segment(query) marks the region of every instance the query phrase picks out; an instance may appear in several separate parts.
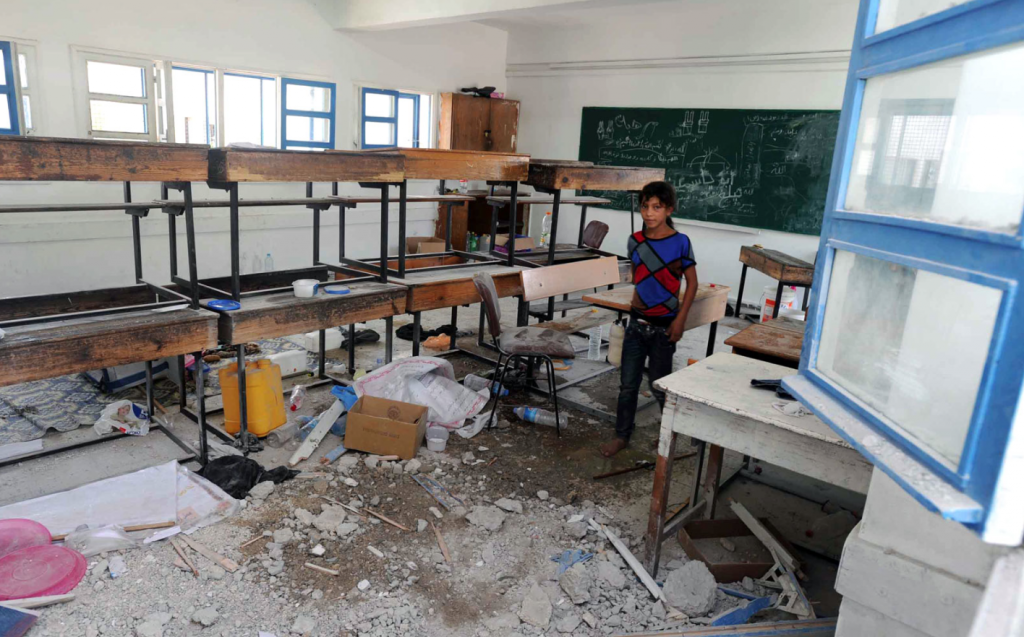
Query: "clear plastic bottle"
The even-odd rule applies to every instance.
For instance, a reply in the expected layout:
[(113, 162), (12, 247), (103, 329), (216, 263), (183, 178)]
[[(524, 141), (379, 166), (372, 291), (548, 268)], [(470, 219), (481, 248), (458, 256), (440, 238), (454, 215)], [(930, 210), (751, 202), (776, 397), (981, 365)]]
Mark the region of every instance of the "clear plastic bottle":
[(298, 423), (293, 422), (289, 422), (269, 432), (265, 440), (267, 445), (274, 448), (278, 448), (282, 447), (289, 441), (297, 436), (299, 429)]
[[(514, 413), (522, 420), (548, 426), (555, 426), (556, 421), (554, 413), (543, 409), (530, 407), (521, 406), (514, 409)], [(565, 428), (568, 423), (568, 417), (566, 413), (560, 411), (558, 421), (561, 428)]]
[(481, 235), (477, 242), (477, 252), (489, 252), (490, 248), (490, 235)]
[(248, 252), (243, 252), (239, 260), (239, 268), (240, 274), (247, 274), (250, 266), (250, 260)]
[(551, 240), (552, 218), (552, 211), (547, 211), (544, 216), (542, 222), (542, 227), (540, 241), (540, 246), (547, 246)]
[(469, 181), (464, 179), (459, 181), (459, 192), (464, 195), (468, 194), (469, 190)]
[(252, 273), (259, 273), (263, 271), (263, 262), (258, 255), (254, 255), (252, 259)]
[(493, 381), (481, 377), (474, 374), (468, 374), (463, 381), (464, 386), (474, 391), (477, 391), (490, 388), (493, 394), (500, 389), (500, 395), (506, 397), (509, 393), (507, 389), (499, 387), (498, 389), (492, 387)]
[(589, 337), (588, 360), (600, 360), (600, 354), (602, 338), (601, 331), (602, 333), (601, 326), (596, 326), (589, 329)]
[(274, 271), (274, 261), (270, 253), (268, 252), (264, 260), (264, 271), (269, 272)]
[(294, 387), (289, 400), (289, 411), (295, 411), (300, 408), (301, 408), (303, 400), (306, 395), (306, 387), (299, 385)]
[(621, 358), (624, 339), (625, 330), (621, 322), (617, 322), (611, 326), (608, 353), (608, 362), (617, 367), (621, 365)]

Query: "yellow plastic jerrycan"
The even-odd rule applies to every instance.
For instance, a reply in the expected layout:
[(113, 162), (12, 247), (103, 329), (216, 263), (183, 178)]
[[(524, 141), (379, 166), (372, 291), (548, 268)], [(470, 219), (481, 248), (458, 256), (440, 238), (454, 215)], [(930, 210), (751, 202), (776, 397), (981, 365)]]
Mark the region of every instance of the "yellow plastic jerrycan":
[[(266, 359), (246, 363), (245, 375), (246, 379), (247, 430), (259, 437), (263, 437), (286, 422), (287, 418), (285, 409), (280, 366)], [(224, 426), (228, 433), (235, 434), (240, 431), (240, 420), (239, 387), (236, 361), (218, 371), (218, 375), (221, 386), (225, 419)]]

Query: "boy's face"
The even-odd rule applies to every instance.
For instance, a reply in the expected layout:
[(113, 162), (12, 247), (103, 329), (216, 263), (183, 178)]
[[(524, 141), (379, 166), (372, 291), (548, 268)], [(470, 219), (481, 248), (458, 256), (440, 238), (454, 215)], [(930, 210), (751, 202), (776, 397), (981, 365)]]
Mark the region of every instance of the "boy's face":
[(656, 196), (651, 196), (642, 203), (641, 208), (641, 214), (644, 221), (648, 228), (654, 228), (664, 224), (667, 219), (671, 216), (673, 209), (667, 206)]

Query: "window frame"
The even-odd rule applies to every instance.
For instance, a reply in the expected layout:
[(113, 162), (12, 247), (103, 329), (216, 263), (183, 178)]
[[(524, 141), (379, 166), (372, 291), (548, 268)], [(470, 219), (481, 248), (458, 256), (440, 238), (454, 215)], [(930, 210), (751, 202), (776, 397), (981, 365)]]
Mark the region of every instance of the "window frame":
[[(38, 75), (36, 69), (36, 47), (34, 43), (30, 43), (12, 40), (13, 56), (19, 65), (16, 74), (20, 124), (23, 135), (27, 136), (35, 134), (39, 129), (42, 111)], [(20, 56), (26, 57), (26, 67), (23, 77), (20, 67)], [(29, 108), (25, 108), (24, 101), (25, 97), (29, 98)], [(27, 88), (21, 86), (23, 80), (28, 84)], [(27, 123), (31, 117), (31, 126)]]
[[(116, 139), (157, 142), (159, 138), (158, 120), (157, 115), (158, 109), (156, 83), (156, 69), (158, 62), (153, 57), (126, 54), (110, 53), (77, 47), (73, 47), (77, 113), (87, 138)], [(91, 92), (89, 88), (87, 67), (90, 61), (143, 68), (144, 78), (145, 96), (140, 98)], [(141, 104), (145, 107), (146, 133), (137, 133), (94, 130), (92, 126), (91, 113), (91, 99), (136, 104)]]
[[(433, 94), (403, 90), (385, 89), (366, 86), (361, 86), (358, 91), (359, 115), (359, 146), (363, 149), (393, 148), (398, 146), (399, 108), (399, 99), (413, 99), (413, 143), (412, 148), (431, 148), (431, 140), (428, 135), (425, 145), (421, 136), (421, 129), (420, 122), (421, 118), (422, 98), (427, 98), (432, 108), (433, 104)], [(395, 101), (394, 117), (366, 116), (366, 99), (368, 95), (386, 95), (392, 97)], [(390, 144), (369, 144), (365, 142), (367, 138), (366, 127), (370, 122), (388, 123), (394, 127), (394, 142)], [(431, 122), (435, 114), (431, 112)]]
[[(223, 78), (229, 77), (238, 77), (252, 79), (257, 79), (261, 81), (273, 81), (275, 85), (275, 99), (278, 107), (283, 106), (283, 93), (281, 89), (281, 77), (241, 71), (230, 71), (224, 70), (217, 84), (220, 95), (218, 102), (218, 112), (221, 123), (218, 129), (218, 136), (220, 143), (224, 146), (226, 129), (225, 100), (226, 89)], [(263, 125), (264, 105), (262, 89), (260, 95), (261, 146), (265, 146)], [(275, 116), (275, 137), (279, 137), (281, 132)], [(269, 147), (280, 148), (276, 138)]]
[[(1024, 382), (1024, 339), (1008, 338), (1024, 330), (1024, 306), (1019, 289), (1024, 268), (1024, 209), (1016, 232), (1008, 233), (920, 218), (846, 210), (845, 203), (866, 83), (869, 79), (1024, 41), (1024, 4), (1005, 0), (973, 0), (879, 34), (873, 33), (880, 0), (861, 0), (824, 217), (799, 373), (783, 383), (846, 440), (929, 509), (964, 524), (990, 543), (1018, 545), (1024, 533), (1024, 468), (1016, 468), (1024, 458), (1024, 410), (1020, 404)], [(986, 345), (986, 361), (959, 463), (954, 469), (892, 426), (815, 367), (836, 248), (846, 250), (999, 289), (1002, 293), (991, 340)]]
[[(296, 148), (326, 150), (334, 149), (336, 138), (336, 114), (337, 88), (335, 83), (292, 78), (281, 77), (280, 142), (280, 149)], [(326, 89), (330, 91), (330, 107), (328, 111), (307, 111), (287, 108), (288, 87), (293, 85)], [(315, 119), (327, 119), (329, 123), (329, 140), (324, 142), (288, 140), (287, 131), (287, 116), (309, 117)]]
[[(209, 131), (210, 123), (209, 117), (210, 109), (210, 99), (208, 77), (204, 83), (205, 97), (205, 107), (204, 112), (206, 119), (205, 129), (207, 138), (206, 142), (190, 141), (186, 143), (221, 146), (223, 121), (222, 102), (223, 89), (219, 71), (213, 68), (170, 62), (166, 72), (171, 79), (169, 84), (170, 88), (166, 101), (171, 103), (170, 112), (173, 119), (173, 104), (174, 99), (173, 80), (173, 72), (177, 70), (190, 72), (203, 73), (213, 76), (214, 85), (215, 115), (213, 139), (210, 139)], [(169, 119), (170, 123), (168, 127), (169, 132), (167, 142), (176, 142), (176, 125), (173, 120)]]
[(18, 63), (14, 43), (9, 41), (0, 41), (0, 55), (3, 59), (4, 67), (4, 85), (0, 86), (0, 93), (7, 101), (11, 126), (7, 128), (0, 128), (0, 135), (21, 135), (23, 128), (21, 122), (20, 93), (18, 89), (19, 85), (19, 75), (16, 70)]

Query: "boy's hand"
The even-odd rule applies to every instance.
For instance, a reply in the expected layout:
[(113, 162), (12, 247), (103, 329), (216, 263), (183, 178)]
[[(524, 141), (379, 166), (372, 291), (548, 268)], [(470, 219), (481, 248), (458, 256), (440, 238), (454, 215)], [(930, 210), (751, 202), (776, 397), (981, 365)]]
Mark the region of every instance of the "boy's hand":
[(673, 321), (667, 331), (668, 338), (670, 343), (677, 343), (681, 338), (683, 334), (686, 317), (685, 315), (680, 314)]

